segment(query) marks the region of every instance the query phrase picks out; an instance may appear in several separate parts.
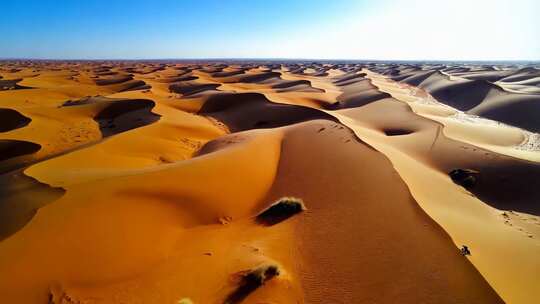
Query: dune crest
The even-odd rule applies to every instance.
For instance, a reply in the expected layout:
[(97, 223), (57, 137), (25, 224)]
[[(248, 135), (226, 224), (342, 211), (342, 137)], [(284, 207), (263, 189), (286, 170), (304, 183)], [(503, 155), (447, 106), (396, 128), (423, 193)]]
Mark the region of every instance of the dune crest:
[(540, 194), (540, 148), (536, 112), (538, 67), (506, 65), (287, 61), (84, 61), (21, 61), (0, 63), (0, 119), (0, 302), (13, 303), (385, 303), (532, 303), (538, 296), (540, 209), (536, 201)]

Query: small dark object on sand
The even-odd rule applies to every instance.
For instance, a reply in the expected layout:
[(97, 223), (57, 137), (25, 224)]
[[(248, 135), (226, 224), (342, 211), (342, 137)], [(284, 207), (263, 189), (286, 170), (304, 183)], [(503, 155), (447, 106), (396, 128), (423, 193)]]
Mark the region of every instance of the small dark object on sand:
[(464, 187), (464, 188), (469, 189), (471, 188), (477, 183), (479, 175), (479, 172), (474, 170), (468, 169), (455, 169), (451, 171), (450, 170), (449, 175), (453, 182)]
[(258, 288), (268, 281), (274, 277), (279, 275), (279, 270), (278, 266), (274, 265), (264, 265), (250, 271), (242, 277), (241, 283), (238, 287), (234, 292), (230, 294), (224, 302), (224, 304), (233, 304), (242, 302), (246, 297)]
[(280, 199), (274, 203), (268, 208), (262, 212), (257, 216), (256, 221), (260, 223), (268, 226), (276, 224), (292, 216), (305, 210), (305, 207), (301, 199), (290, 197), (285, 197)]
[(471, 253), (469, 249), (466, 245), (462, 245), (462, 248), (460, 250), (462, 255), (465, 256), (467, 255), (471, 255)]

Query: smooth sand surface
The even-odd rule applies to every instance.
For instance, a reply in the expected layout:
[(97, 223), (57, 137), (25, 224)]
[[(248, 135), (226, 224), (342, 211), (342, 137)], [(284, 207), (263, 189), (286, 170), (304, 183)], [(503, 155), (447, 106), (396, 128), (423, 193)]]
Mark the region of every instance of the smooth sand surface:
[[(540, 176), (536, 124), (528, 113), (535, 113), (537, 68), (505, 66), (499, 70), (470, 65), (450, 66), (387, 64), (281, 62), (1, 62), (0, 67), (0, 212), (0, 302), (13, 303), (503, 303), (532, 303), (539, 298), (540, 212)], [(279, 214), (280, 220), (263, 225), (257, 217), (284, 197), (304, 202), (301, 212)], [(455, 168), (475, 173), (461, 186), (448, 175)], [(460, 246), (467, 245), (472, 255), (460, 255)]]

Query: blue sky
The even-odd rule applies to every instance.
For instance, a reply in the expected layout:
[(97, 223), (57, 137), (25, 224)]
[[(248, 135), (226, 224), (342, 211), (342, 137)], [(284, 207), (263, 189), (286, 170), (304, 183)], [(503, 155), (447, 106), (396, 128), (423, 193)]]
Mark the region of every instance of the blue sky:
[(540, 9), (540, 0), (455, 0), (451, 1), (423, 0), (341, 0), (253, 1), (225, 0), (221, 1), (163, 0), (85, 0), (24, 0), (3, 2), (0, 23), (0, 58), (101, 59), (198, 58), (319, 58), (342, 59), (423, 59), (494, 60), (498, 59), (521, 60), (540, 60), (540, 21), (535, 15)]

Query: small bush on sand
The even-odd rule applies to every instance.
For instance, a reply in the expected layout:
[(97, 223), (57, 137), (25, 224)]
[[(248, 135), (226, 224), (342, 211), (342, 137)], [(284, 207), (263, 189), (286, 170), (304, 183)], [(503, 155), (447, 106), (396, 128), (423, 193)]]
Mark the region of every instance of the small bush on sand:
[(464, 188), (469, 189), (471, 188), (477, 183), (479, 175), (479, 172), (474, 170), (468, 169), (455, 169), (448, 173), (453, 182), (464, 187)]
[(224, 302), (224, 304), (234, 304), (242, 302), (246, 297), (258, 288), (274, 277), (279, 275), (279, 270), (278, 266), (270, 264), (266, 264), (252, 270), (243, 275), (241, 279), (240, 284), (227, 298)]
[(273, 203), (270, 207), (269, 207), (258, 215), (256, 219), (259, 223), (266, 225), (273, 225), (278, 223), (296, 214), (306, 210), (302, 200), (297, 198), (291, 197), (284, 197)]

